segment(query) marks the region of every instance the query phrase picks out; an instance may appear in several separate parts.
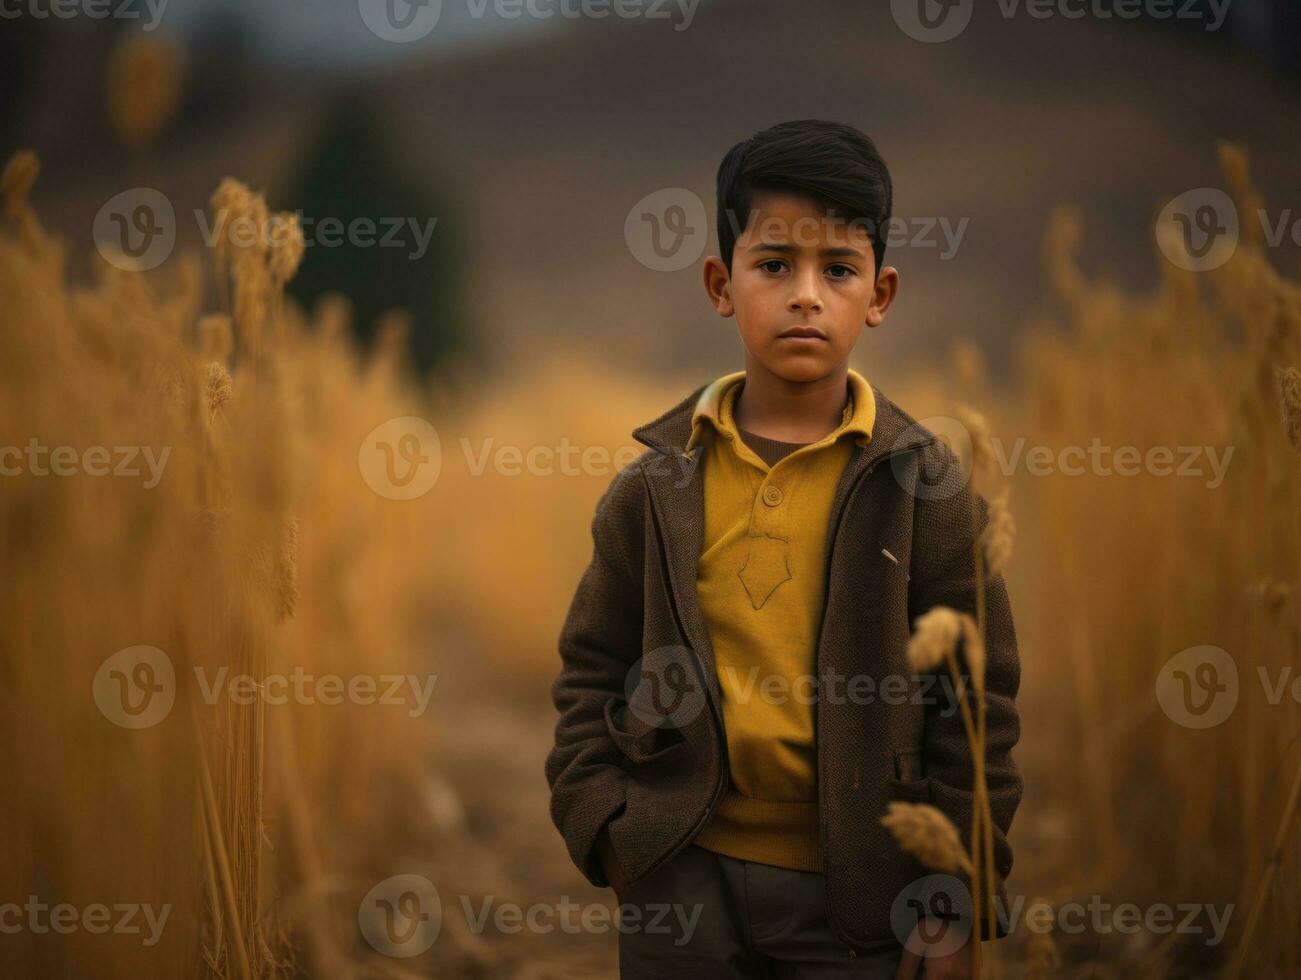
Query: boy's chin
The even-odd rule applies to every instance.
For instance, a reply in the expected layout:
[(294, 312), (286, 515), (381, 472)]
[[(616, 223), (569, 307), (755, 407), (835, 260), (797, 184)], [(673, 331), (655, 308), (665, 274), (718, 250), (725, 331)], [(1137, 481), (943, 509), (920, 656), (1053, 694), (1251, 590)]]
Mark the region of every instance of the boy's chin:
[(784, 381), (793, 384), (801, 384), (815, 382), (825, 378), (836, 370), (834, 359), (826, 357), (798, 356), (789, 355), (780, 357), (767, 357), (759, 360), (769, 373)]

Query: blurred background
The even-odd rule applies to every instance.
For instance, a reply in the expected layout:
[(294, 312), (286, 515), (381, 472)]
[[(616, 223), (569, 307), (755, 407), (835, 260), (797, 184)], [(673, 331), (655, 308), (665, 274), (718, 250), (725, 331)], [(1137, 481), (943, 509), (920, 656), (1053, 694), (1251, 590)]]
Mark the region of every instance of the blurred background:
[[(1301, 404), (1301, 260), (1301, 9), (1282, 0), (958, 4), (946, 35), (917, 25), (916, 4), (835, 0), (634, 0), (617, 9), (572, 2), (154, 0), (8, 0), (0, 24), (5, 221), (0, 258), (0, 447), (172, 447), (160, 480), (44, 475), (35, 464), (0, 477), (2, 713), (19, 805), (5, 809), (4, 901), (169, 903), (174, 912), (156, 945), (115, 931), (5, 932), (18, 976), (614, 976), (615, 932), (474, 928), (481, 904), (614, 904), (574, 870), (550, 821), (542, 763), (552, 739), (556, 634), (591, 548), (591, 509), (617, 467), (636, 452), (630, 431), (743, 360), (734, 325), (706, 305), (700, 265), (715, 249), (713, 175), (729, 146), (780, 120), (823, 117), (869, 132), (891, 168), (908, 241), (889, 250), (903, 289), (884, 327), (863, 338), (854, 366), (918, 419), (949, 419), (974, 406), (1003, 445), (1231, 448), (1225, 477), (1005, 472), (1018, 538), (1006, 573), (1021, 645), (1024, 801), (1013, 828), (1012, 894), (1051, 902), (1233, 907), (1222, 942), (1181, 930), (1090, 928), (1037, 943), (1021, 929), (986, 964), (993, 976), (1291, 976), (1301, 965), (1297, 800), (1301, 700), (1288, 685), (1301, 667)], [(207, 697), (217, 677), (294, 674), (434, 679), (428, 701), (379, 702)], [(109, 657), (143, 645), (162, 651), (176, 705), (146, 725), (122, 725), (101, 704)], [(411, 873), (437, 885), (441, 931), (417, 956), (375, 938), (366, 896)], [(1233, 709), (1201, 727), (1163, 701), (1176, 658), (1202, 646), (1222, 649), (1237, 673)], [(1205, 260), (1161, 235), (1167, 204), (1197, 217), (1208, 200), (1234, 217), (1236, 245)], [(289, 248), (221, 244), (221, 214), (283, 218)], [(675, 238), (666, 251), (642, 218), (655, 211)], [(123, 680), (154, 683), (129, 656)], [(436, 456), (412, 485), (398, 473)]]

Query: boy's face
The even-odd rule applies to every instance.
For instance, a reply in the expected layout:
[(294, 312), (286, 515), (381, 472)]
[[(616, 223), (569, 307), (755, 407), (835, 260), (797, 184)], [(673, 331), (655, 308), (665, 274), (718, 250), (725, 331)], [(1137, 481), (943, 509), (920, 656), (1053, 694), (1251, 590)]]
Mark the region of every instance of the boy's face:
[(747, 356), (747, 370), (762, 369), (782, 380), (797, 384), (820, 380), (847, 368), (850, 353), (864, 326), (879, 326), (898, 288), (898, 271), (886, 266), (878, 276), (868, 228), (842, 219), (830, 219), (811, 201), (788, 193), (756, 194), (746, 227), (736, 241), (730, 274), (719, 257), (710, 257), (705, 264), (705, 285), (720, 316), (735, 316)]

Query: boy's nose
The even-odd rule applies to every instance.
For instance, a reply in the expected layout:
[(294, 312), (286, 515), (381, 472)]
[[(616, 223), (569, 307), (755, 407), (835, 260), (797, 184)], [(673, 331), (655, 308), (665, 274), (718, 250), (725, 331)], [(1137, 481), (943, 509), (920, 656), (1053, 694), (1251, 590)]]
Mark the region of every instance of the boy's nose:
[(801, 277), (795, 281), (793, 292), (788, 302), (788, 311), (797, 312), (803, 310), (811, 312), (818, 312), (822, 311), (822, 305), (816, 285), (816, 277)]

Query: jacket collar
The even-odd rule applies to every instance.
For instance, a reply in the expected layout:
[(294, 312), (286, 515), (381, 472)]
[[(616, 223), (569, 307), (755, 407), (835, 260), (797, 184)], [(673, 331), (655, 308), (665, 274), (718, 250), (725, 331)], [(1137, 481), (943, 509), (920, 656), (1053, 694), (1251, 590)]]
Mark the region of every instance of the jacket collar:
[[(701, 447), (699, 436), (702, 421), (710, 416), (711, 405), (715, 413), (727, 388), (744, 376), (744, 372), (735, 372), (700, 387), (663, 414), (633, 430), (632, 435), (639, 442), (665, 455), (696, 457)], [(851, 385), (855, 376), (871, 392), (872, 416), (869, 422), (861, 418), (864, 400), (856, 398), (853, 418), (860, 433), (855, 442), (864, 449), (861, 462), (866, 466), (887, 455), (925, 445), (934, 439), (934, 435), (896, 405), (878, 388), (851, 370)]]
[[(733, 413), (738, 387), (747, 375), (743, 370), (722, 376), (704, 387), (698, 398), (692, 413), (690, 434), (682, 452), (689, 453), (703, 440), (707, 424), (711, 426), (729, 439), (736, 433)], [(876, 410), (874, 394), (870, 385), (863, 376), (851, 368), (848, 373), (848, 384), (851, 397), (846, 403), (839, 428), (829, 435), (838, 438), (852, 433), (858, 446), (865, 446), (871, 440)]]

